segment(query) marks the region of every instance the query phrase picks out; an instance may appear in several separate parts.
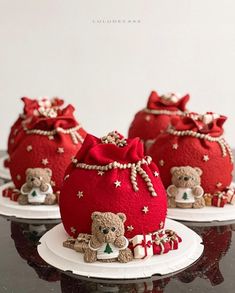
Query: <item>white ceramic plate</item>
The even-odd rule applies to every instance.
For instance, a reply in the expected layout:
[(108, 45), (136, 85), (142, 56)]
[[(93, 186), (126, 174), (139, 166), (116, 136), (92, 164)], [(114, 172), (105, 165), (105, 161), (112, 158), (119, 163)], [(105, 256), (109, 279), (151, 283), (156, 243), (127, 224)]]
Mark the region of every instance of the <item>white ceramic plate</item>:
[(11, 177), (10, 172), (8, 168), (5, 168), (4, 164), (5, 158), (6, 160), (8, 156), (3, 156), (5, 157), (1, 157), (0, 160), (0, 177), (7, 180), (11, 180)]
[(226, 221), (230, 221), (235, 220), (235, 205), (227, 204), (222, 208), (216, 207), (208, 207), (208, 206), (201, 209), (190, 209), (170, 208), (168, 209), (167, 216), (168, 218), (181, 221), (200, 222), (213, 222), (220, 221), (218, 222)]
[(13, 201), (8, 198), (2, 196), (2, 191), (7, 188), (13, 186), (13, 182), (10, 182), (1, 186), (0, 187), (0, 215), (11, 217), (26, 219), (60, 219), (60, 215), (59, 206), (57, 205), (24, 205), (20, 205), (16, 202)]
[[(182, 221), (199, 222), (211, 222), (212, 226), (213, 225), (215, 224), (212, 222), (217, 222), (234, 221), (235, 219), (235, 205), (227, 204), (222, 208), (220, 207), (209, 206), (199, 209), (187, 209), (173, 208), (169, 208), (167, 213), (167, 217), (171, 219)], [(235, 182), (231, 182), (231, 187), (235, 188)]]
[(126, 264), (116, 262), (112, 263), (108, 263), (96, 262), (91, 264), (83, 262), (83, 254), (78, 253), (71, 249), (63, 247), (63, 243), (67, 238), (68, 236), (63, 227), (63, 224), (59, 224), (42, 236), (38, 249), (39, 255), (49, 264), (63, 271), (72, 273), (77, 275), (96, 278), (115, 279), (147, 278), (156, 275), (166, 275), (170, 273), (174, 273), (187, 267), (196, 261), (202, 254), (204, 247), (201, 243), (202, 241), (200, 237), (193, 231), (182, 224), (172, 220), (168, 219), (166, 221), (166, 229), (171, 229), (177, 232), (181, 236), (183, 240), (180, 244), (178, 249), (162, 255), (157, 255), (145, 260), (135, 260)]

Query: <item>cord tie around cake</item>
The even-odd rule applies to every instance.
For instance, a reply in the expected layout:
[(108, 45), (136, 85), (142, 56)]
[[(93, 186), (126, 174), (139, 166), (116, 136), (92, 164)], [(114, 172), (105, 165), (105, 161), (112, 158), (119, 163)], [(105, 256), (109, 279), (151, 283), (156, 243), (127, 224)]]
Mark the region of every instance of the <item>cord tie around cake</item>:
[(57, 133), (68, 134), (70, 135), (72, 140), (74, 144), (78, 144), (79, 142), (83, 143), (84, 139), (82, 137), (78, 132), (79, 129), (81, 129), (81, 125), (78, 125), (74, 127), (67, 129), (63, 129), (65, 128), (58, 127), (54, 129), (49, 131), (45, 130), (37, 129), (28, 129), (24, 123), (23, 124), (23, 128), (27, 135), (28, 134), (35, 134), (39, 135), (46, 136), (53, 138), (53, 136), (57, 134)]
[(145, 182), (147, 186), (148, 190), (152, 196), (157, 196), (157, 194), (153, 186), (153, 184), (150, 178), (146, 172), (146, 171), (140, 166), (145, 164), (148, 165), (151, 163), (152, 159), (150, 156), (146, 156), (146, 157), (139, 161), (135, 163), (128, 163), (123, 164), (119, 162), (115, 161), (106, 165), (94, 165), (82, 163), (76, 163), (76, 167), (81, 169), (90, 170), (103, 171), (103, 172), (114, 169), (131, 169), (130, 180), (133, 188), (136, 193), (139, 190), (137, 180), (137, 174), (139, 174)]
[(200, 133), (190, 130), (186, 130), (180, 131), (176, 130), (171, 127), (170, 127), (165, 131), (168, 133), (177, 136), (189, 136), (212, 142), (217, 142), (219, 145), (221, 149), (223, 157), (227, 156), (228, 153), (231, 161), (232, 163), (233, 161), (233, 156), (231, 148), (229, 146), (222, 135), (217, 137), (213, 137), (208, 134), (204, 134)]
[(158, 115), (173, 115), (186, 116), (187, 113), (179, 110), (176, 111), (172, 111), (163, 109), (159, 110), (155, 109), (144, 108), (144, 112), (151, 114)]

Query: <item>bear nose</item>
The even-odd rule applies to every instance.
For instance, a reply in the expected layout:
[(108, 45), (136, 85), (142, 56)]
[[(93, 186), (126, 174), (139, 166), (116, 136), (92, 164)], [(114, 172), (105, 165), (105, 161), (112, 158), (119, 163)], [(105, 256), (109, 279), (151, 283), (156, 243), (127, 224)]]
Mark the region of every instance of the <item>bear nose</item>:
[(104, 234), (108, 234), (109, 233), (109, 229), (108, 228), (104, 228), (103, 231)]
[(184, 180), (187, 181), (190, 179), (190, 178), (186, 176), (185, 178), (184, 176)]

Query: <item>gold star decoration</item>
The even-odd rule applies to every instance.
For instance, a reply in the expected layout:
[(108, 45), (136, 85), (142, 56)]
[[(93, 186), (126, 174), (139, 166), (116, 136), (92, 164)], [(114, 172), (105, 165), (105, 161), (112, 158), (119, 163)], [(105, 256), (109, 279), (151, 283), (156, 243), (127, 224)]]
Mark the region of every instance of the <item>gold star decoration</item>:
[(68, 173), (64, 178), (64, 180), (67, 180), (70, 176)]
[(209, 156), (208, 155), (204, 155), (203, 158), (204, 163), (205, 162), (209, 161)]
[(103, 176), (104, 175), (104, 171), (99, 170), (98, 173), (99, 176)]
[(54, 136), (53, 135), (49, 135), (51, 136), (48, 136), (49, 141), (50, 140), (54, 140)]
[(146, 215), (149, 211), (149, 210), (148, 206), (144, 206), (142, 210)]
[(64, 153), (64, 148), (62, 147), (58, 147), (57, 149), (57, 153), (62, 154)]
[(14, 139), (11, 139), (10, 142), (12, 144), (14, 144)]
[(41, 160), (41, 163), (45, 166), (49, 163), (47, 158), (45, 158)]
[(149, 122), (151, 118), (148, 114), (145, 118), (146, 121)]
[(165, 163), (164, 160), (160, 160), (159, 163), (160, 166), (164, 166)]
[(162, 220), (159, 225), (159, 226), (161, 230), (164, 226), (164, 222)]
[(21, 180), (21, 175), (17, 174), (16, 178), (17, 178), (18, 181)]
[(83, 191), (78, 191), (77, 195), (79, 199), (83, 197), (84, 196)]
[(156, 170), (154, 173), (155, 178), (156, 177), (160, 176), (159, 175), (159, 174)]
[(172, 149), (177, 150), (178, 148), (178, 144), (176, 143), (172, 145)]
[(28, 152), (32, 151), (33, 147), (32, 149), (32, 145), (28, 145), (26, 148), (27, 152)]
[(72, 158), (71, 156), (71, 159), (72, 163), (77, 164), (78, 160), (73, 156)]
[(71, 227), (70, 229), (73, 234), (77, 233), (76, 232), (76, 228), (75, 227)]
[(131, 232), (132, 230), (133, 232), (134, 228), (131, 224), (130, 226), (127, 226), (127, 231)]
[(222, 185), (221, 181), (220, 183), (219, 181), (216, 185), (217, 188), (220, 188)]
[(117, 188), (121, 186), (121, 181), (116, 180), (114, 183), (115, 187)]

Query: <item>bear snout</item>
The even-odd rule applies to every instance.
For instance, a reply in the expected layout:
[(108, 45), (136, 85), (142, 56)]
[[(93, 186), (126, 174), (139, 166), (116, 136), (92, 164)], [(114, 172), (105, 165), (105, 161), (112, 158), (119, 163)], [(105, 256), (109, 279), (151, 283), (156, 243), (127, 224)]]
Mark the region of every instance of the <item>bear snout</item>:
[(185, 176), (184, 179), (184, 181), (188, 181), (190, 178), (191, 177)]
[(39, 187), (41, 184), (41, 180), (40, 179), (36, 177), (32, 177), (31, 179), (30, 177), (30, 182), (32, 187)]
[(109, 228), (106, 228), (102, 229), (103, 234), (108, 234), (109, 232)]

